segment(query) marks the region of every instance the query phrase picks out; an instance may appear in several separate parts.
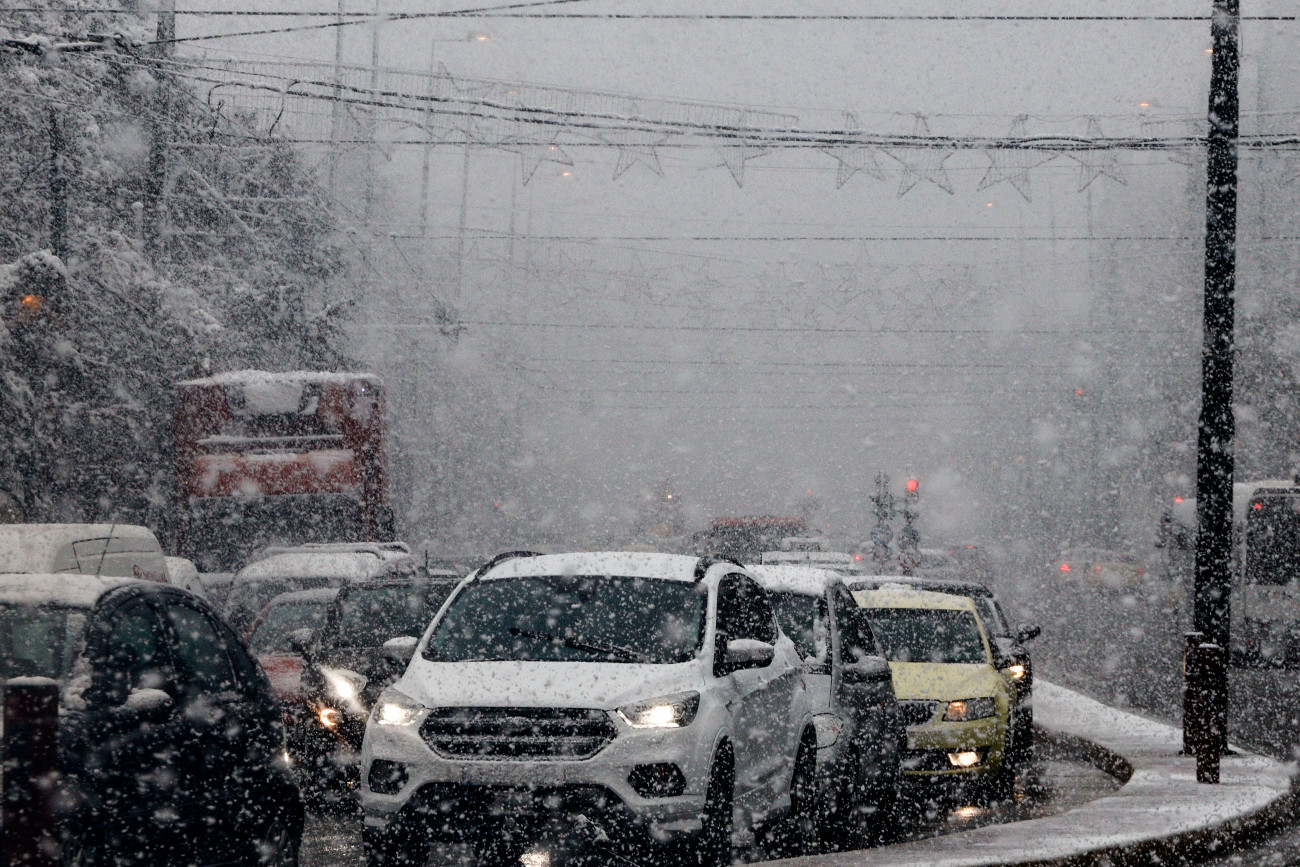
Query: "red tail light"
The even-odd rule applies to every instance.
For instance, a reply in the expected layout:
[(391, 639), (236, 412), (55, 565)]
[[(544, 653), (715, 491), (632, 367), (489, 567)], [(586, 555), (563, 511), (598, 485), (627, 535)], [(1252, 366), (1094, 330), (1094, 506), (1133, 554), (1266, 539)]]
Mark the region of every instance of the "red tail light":
[(1071, 571), (1071, 566), (1067, 563), (1062, 563), (1060, 567), (1060, 571), (1067, 572)]

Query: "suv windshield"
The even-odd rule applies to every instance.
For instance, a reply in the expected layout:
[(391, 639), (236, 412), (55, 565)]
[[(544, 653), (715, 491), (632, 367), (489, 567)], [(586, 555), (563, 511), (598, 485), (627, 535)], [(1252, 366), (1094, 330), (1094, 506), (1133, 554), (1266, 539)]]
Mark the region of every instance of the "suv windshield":
[(0, 682), (13, 677), (36, 676), (47, 677), (62, 681), (67, 678), (73, 660), (79, 651), (86, 615), (84, 611), (66, 608), (29, 606), (0, 603)]
[(974, 613), (967, 610), (908, 608), (871, 608), (868, 614), (873, 631), (887, 658), (897, 662), (977, 664), (989, 662), (988, 656)]
[(376, 586), (354, 586), (339, 597), (334, 614), (322, 635), (322, 644), (337, 647), (378, 647), (391, 638), (402, 636), (421, 636), (435, 613), (455, 586), (457, 582), (442, 582), (423, 585), (395, 584)]
[(532, 576), (490, 580), (469, 585), (456, 597), (439, 622), (426, 647), (425, 658), (436, 661), (507, 660), (564, 661), (670, 664), (686, 661), (695, 655), (702, 642), (707, 591), (700, 585), (674, 580), (611, 576)]
[(311, 602), (298, 602), (278, 604), (266, 610), (249, 637), (249, 644), (254, 653), (260, 655), (271, 653), (291, 653), (289, 638), (294, 631), (306, 628), (314, 631), (323, 620), (330, 600), (319, 600)]

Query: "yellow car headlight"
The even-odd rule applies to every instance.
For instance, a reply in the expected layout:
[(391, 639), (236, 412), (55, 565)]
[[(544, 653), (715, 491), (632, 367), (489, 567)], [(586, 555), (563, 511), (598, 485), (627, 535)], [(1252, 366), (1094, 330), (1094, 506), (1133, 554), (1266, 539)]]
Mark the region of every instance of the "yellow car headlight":
[(969, 721), (992, 717), (996, 710), (994, 700), (989, 697), (983, 697), (949, 701), (942, 720), (950, 722), (959, 721)]

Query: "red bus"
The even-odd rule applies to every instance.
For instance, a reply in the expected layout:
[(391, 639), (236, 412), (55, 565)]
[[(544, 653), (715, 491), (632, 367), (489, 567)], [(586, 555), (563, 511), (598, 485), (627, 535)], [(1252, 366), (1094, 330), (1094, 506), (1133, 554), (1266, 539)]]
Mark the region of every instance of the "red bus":
[(255, 549), (272, 544), (333, 541), (391, 541), (394, 518), (389, 504), (386, 465), (385, 393), (382, 383), (372, 375), (305, 371), (281, 373), (248, 370), (176, 383), (174, 434), (177, 485), (182, 506), (178, 535), (178, 547), (210, 569), (234, 568)]

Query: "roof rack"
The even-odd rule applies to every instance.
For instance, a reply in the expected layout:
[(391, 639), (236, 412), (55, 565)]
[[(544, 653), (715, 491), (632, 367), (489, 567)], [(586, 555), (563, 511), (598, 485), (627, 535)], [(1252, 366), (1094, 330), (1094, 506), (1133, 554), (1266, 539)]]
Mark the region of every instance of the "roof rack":
[(694, 573), (694, 579), (697, 583), (703, 579), (709, 568), (720, 563), (730, 563), (745, 569), (744, 564), (732, 557), (706, 555), (699, 558), (695, 566)]

